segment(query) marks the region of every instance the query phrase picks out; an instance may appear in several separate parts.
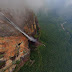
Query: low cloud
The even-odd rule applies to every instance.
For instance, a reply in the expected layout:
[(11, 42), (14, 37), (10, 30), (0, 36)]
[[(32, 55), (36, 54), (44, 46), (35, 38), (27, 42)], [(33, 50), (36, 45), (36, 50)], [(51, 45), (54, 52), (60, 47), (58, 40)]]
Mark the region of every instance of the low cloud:
[(25, 7), (27, 7), (31, 9), (36, 12), (38, 12), (41, 8), (42, 10), (43, 11), (48, 11), (48, 10), (57, 8), (58, 9), (63, 10), (69, 7), (70, 6), (72, 6), (72, 0), (0, 0), (0, 8), (6, 8), (19, 9), (24, 10)]
[(39, 10), (39, 9), (44, 7), (45, 5), (45, 1), (43, 0), (0, 0), (0, 8), (6, 8), (19, 9), (24, 9), (24, 7), (27, 7), (35, 11), (35, 10)]

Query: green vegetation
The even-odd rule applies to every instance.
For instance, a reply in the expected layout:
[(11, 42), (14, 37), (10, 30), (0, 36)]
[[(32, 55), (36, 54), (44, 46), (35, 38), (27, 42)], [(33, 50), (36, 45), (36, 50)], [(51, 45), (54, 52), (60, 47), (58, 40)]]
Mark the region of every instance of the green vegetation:
[(2, 55), (1, 53), (0, 58), (4, 57), (3, 53)]
[(16, 64), (20, 64), (20, 61), (18, 60), (17, 59)]
[(31, 52), (31, 57), (30, 55), (31, 60), (35, 60), (35, 61), (32, 65), (30, 61), (29, 61), (26, 63), (24, 65), (20, 70), (19, 72), (37, 72), (41, 71), (42, 67), (42, 59), (41, 55), (39, 51), (39, 49), (36, 50)]
[[(53, 12), (54, 13), (50, 13), (48, 14), (50, 15), (46, 16), (43, 14), (38, 15), (39, 24), (41, 29), (41, 33), (40, 40), (42, 42), (46, 45), (46, 47), (42, 46), (39, 46), (37, 49), (37, 50), (31, 52), (31, 60), (35, 60), (35, 63), (34, 64), (30, 66), (30, 62), (26, 63), (20, 70), (19, 72), (72, 72), (72, 46), (69, 42), (71, 36), (69, 35), (71, 34), (67, 34), (67, 32), (62, 29), (61, 24), (62, 23), (66, 21), (63, 19), (63, 17), (57, 15)], [(72, 32), (71, 30), (68, 32)], [(69, 26), (68, 30), (70, 28)]]

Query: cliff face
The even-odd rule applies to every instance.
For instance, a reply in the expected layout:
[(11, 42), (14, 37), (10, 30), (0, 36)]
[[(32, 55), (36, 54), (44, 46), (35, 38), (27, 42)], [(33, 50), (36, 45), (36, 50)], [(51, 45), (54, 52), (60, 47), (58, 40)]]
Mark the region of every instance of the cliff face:
[[(28, 40), (24, 35), (17, 30), (11, 25), (7, 22), (0, 16), (0, 72), (4, 72), (2, 71), (7, 72), (13, 72), (16, 66), (19, 66), (20, 69), (20, 66), (23, 66), (24, 62), (28, 60), (29, 60), (30, 52), (29, 46), (27, 45), (29, 45)], [(16, 14), (13, 10), (9, 10), (9, 9), (7, 10), (1, 10), (1, 13), (2, 11), (5, 15), (6, 16), (11, 20), (21, 29), (29, 35), (31, 36), (32, 35), (37, 33), (37, 24), (38, 22), (33, 12), (27, 9), (26, 10), (24, 14), (23, 12), (19, 13), (18, 10)]]

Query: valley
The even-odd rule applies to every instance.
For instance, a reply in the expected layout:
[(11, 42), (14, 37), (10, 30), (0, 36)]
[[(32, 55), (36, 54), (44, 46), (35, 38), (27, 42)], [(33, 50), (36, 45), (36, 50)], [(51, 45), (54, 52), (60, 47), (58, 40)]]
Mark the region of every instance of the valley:
[[(39, 46), (36, 51), (32, 52), (31, 57), (32, 60), (35, 60), (35, 63), (31, 66), (29, 66), (29, 63), (25, 64), (24, 67), (21, 68), (19, 72), (24, 72), (22, 71), (29, 72), (72, 72), (72, 46), (69, 42), (71, 36), (66, 31), (71, 32), (70, 31), (72, 30), (69, 31), (68, 29), (70, 29), (66, 26), (67, 24), (64, 19), (52, 13), (53, 14), (48, 14), (50, 15), (46, 16), (42, 14), (43, 15), (38, 15), (39, 24), (40, 28), (40, 32), (41, 34), (40, 38), (39, 38), (41, 42), (45, 44), (47, 46)], [(65, 32), (64, 29), (66, 30)], [(62, 23), (62, 27), (61, 25)]]

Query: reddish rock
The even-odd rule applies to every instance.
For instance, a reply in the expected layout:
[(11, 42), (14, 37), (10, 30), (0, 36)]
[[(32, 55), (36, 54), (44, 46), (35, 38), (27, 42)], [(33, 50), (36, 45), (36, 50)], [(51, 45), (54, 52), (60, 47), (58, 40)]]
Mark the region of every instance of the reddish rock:
[[(21, 60), (20, 64), (22, 64), (22, 66), (20, 67), (22, 67), (24, 62), (25, 62), (29, 59), (30, 55), (30, 50), (28, 44), (29, 46), (29, 42), (27, 38), (17, 30), (11, 25), (4, 20), (0, 19), (0, 52), (4, 52), (3, 56), (0, 60), (6, 61), (5, 62), (5, 64), (1, 70), (0, 68), (0, 72), (4, 70), (6, 71), (4, 72), (8, 72), (8, 70), (11, 71), (13, 71), (16, 66), (17, 66), (16, 61), (20, 61)], [(29, 35), (31, 36), (35, 31), (36, 34), (36, 29), (37, 21), (34, 19), (36, 19), (34, 13), (32, 11), (26, 10), (26, 14), (24, 16), (22, 12), (22, 14), (19, 15), (21, 16), (14, 16), (10, 14), (12, 13), (8, 11), (10, 10), (4, 11), (6, 10), (1, 10), (5, 15), (6, 16), (11, 20), (24, 31)], [(15, 14), (13, 10), (12, 12), (14, 14)]]

